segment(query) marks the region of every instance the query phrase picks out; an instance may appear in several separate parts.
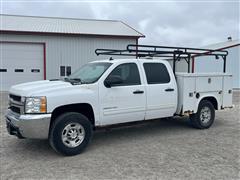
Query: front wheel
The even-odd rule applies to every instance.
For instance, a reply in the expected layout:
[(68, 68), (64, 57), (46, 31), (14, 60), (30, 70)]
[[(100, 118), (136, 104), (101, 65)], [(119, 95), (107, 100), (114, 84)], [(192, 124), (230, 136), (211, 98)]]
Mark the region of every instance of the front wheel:
[(92, 135), (92, 126), (90, 122), (87, 117), (79, 113), (72, 112), (68, 112), (63, 114), (56, 118), (51, 127), (51, 129), (49, 139), (50, 144), (53, 148), (56, 151), (62, 154), (67, 155), (69, 156), (78, 154), (82, 152), (86, 147), (91, 139)]
[(215, 111), (214, 107), (211, 102), (207, 101), (208, 100), (204, 100), (200, 102), (199, 105), (197, 113), (195, 114), (190, 115), (190, 119), (191, 125), (195, 128), (202, 129), (206, 129), (210, 127), (213, 123), (215, 118)]

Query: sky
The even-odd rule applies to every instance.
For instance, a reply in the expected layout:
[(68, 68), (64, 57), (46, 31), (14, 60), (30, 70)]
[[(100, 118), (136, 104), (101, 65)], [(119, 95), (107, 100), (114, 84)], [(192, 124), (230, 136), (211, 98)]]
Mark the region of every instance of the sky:
[(240, 39), (240, 24), (239, 22), (240, 1), (226, 0), (225, 1), (219, 0), (181, 0), (177, 1), (155, 0), (120, 0), (106, 0), (82, 1), (72, 0), (64, 1), (60, 0), (56, 1), (36, 0), (27, 0), (23, 1), (19, 0), (0, 0), (0, 14), (7, 14), (37, 16), (76, 18), (93, 19), (120, 20), (126, 23), (145, 35), (145, 38), (140, 39), (140, 44), (147, 44), (173, 46), (187, 46), (200, 47), (214, 43), (225, 41), (230, 36), (234, 39)]

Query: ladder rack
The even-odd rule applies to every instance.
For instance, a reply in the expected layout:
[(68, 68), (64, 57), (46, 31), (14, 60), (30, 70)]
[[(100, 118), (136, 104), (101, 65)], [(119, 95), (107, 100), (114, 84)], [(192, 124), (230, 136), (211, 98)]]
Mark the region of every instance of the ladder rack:
[(95, 51), (96, 55), (104, 55), (115, 56), (113, 55), (122, 56), (135, 56), (136, 58), (149, 57), (161, 57), (166, 59), (167, 60), (173, 60), (173, 71), (175, 74), (176, 66), (176, 62), (179, 61), (184, 60), (187, 62), (188, 66), (188, 71), (190, 74), (190, 65), (191, 61), (194, 57), (205, 56), (215, 56), (216, 59), (219, 59), (220, 56), (223, 60), (223, 71), (225, 74), (226, 70), (226, 56), (228, 55), (228, 51), (224, 50), (218, 50), (208, 49), (196, 48), (180, 47), (160, 46), (144, 45), (128, 44), (126, 48), (121, 50), (117, 49), (96, 49)]

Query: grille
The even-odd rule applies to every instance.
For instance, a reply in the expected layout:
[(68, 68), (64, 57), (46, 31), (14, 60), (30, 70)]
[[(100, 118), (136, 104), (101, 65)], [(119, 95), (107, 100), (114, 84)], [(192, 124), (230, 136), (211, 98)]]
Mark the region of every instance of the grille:
[(11, 94), (8, 96), (15, 101), (20, 102), (21, 102), (21, 96), (18, 96)]
[(11, 106), (10, 105), (10, 110), (16, 113), (20, 114), (20, 112), (21, 112), (19, 107)]

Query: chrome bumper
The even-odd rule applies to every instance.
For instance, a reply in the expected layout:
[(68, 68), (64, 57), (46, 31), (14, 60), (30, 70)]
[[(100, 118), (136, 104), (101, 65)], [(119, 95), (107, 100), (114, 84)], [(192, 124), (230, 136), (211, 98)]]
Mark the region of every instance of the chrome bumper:
[(9, 134), (18, 136), (20, 138), (42, 139), (48, 139), (49, 129), (51, 117), (51, 114), (46, 114), (26, 115), (19, 115), (15, 113), (14, 113), (10, 110), (8, 110), (6, 116), (5, 115), (6, 119), (7, 127)]

